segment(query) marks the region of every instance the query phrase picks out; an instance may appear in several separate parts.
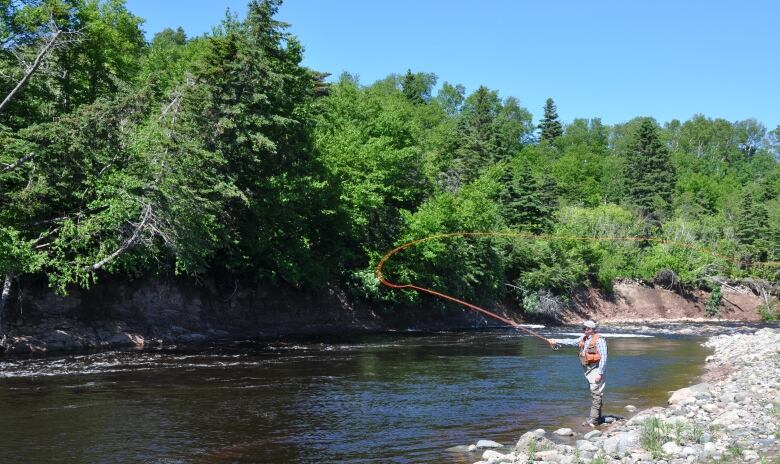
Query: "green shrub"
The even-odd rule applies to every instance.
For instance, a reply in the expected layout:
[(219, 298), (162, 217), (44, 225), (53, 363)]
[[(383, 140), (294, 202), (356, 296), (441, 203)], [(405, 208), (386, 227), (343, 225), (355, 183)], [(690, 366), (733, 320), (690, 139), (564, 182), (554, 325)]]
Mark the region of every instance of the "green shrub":
[(757, 307), (757, 310), (763, 322), (770, 323), (775, 323), (780, 321), (780, 305), (777, 304), (777, 300), (773, 298), (767, 302), (762, 304)]
[(721, 288), (719, 285), (714, 288), (709, 297), (707, 301), (705, 310), (707, 317), (720, 317), (720, 305), (722, 298)]

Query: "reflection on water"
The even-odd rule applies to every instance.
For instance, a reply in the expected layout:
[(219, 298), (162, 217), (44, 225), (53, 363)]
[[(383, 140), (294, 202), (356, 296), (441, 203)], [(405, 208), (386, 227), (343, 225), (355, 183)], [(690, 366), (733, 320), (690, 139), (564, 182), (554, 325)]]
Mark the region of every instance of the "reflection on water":
[[(476, 455), (447, 454), (445, 448), (473, 443), (482, 438), (510, 444), (528, 429), (577, 425), (589, 409), (589, 396), (573, 349), (553, 352), (542, 341), (508, 331), (352, 337), (348, 340), (303, 340), (292, 343), (239, 343), (187, 351), (111, 352), (50, 359), (0, 360), (0, 409), (5, 426), (0, 438), (4, 462), (157, 462), (161, 463), (264, 462), (475, 462)], [(664, 403), (669, 391), (688, 385), (699, 373), (707, 352), (698, 339), (611, 338), (605, 413), (621, 415), (626, 404), (647, 407)]]

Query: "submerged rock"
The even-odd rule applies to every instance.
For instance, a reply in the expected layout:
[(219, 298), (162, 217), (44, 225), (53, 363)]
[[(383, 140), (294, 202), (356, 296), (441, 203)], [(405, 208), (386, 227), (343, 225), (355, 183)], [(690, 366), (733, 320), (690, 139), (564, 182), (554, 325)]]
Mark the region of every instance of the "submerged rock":
[(494, 450), (486, 450), (482, 455), (482, 459), (484, 460), (491, 461), (495, 461), (503, 459), (505, 455)]
[(458, 445), (445, 449), (446, 452), (459, 453), (464, 453), (466, 452), (473, 451), (470, 446), (474, 446), (474, 450), (477, 447), (474, 445), (468, 446), (470, 445)]
[(494, 441), (488, 440), (479, 440), (476, 444), (476, 448), (498, 448), (503, 447), (503, 445)]

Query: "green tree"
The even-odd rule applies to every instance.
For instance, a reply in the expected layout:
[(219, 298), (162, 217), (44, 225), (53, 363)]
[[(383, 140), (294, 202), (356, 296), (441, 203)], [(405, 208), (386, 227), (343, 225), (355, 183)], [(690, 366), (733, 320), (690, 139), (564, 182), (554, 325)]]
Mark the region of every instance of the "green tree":
[(319, 103), (322, 109), (314, 134), (315, 146), (328, 171), (339, 186), (339, 210), (345, 214), (344, 224), (348, 250), (353, 250), (350, 265), (362, 270), (368, 263), (368, 255), (382, 251), (391, 246), (403, 227), (401, 215), (405, 211), (415, 210), (430, 193), (431, 188), (423, 172), (423, 146), (428, 135), (426, 120), (431, 112), (443, 116), (435, 105), (419, 105), (408, 100), (403, 92), (396, 89), (388, 93), (381, 87), (361, 88), (350, 79), (343, 79), (331, 88), (330, 95)]
[(740, 243), (746, 245), (757, 245), (765, 238), (769, 228), (768, 212), (763, 202), (756, 201), (755, 195), (751, 189), (746, 188), (743, 193), (740, 200), (740, 205), (735, 230), (736, 236)]
[(226, 251), (230, 268), (248, 271), (261, 278), (279, 279), (298, 285), (322, 283), (326, 273), (321, 256), (327, 256), (329, 248), (325, 246), (334, 219), (335, 199), (324, 166), (315, 156), (311, 133), (315, 119), (312, 105), (319, 82), (315, 73), (301, 66), (302, 48), (297, 39), (286, 31), (287, 25), (274, 19), (280, 0), (255, 0), (250, 3), (246, 19), (242, 23), (228, 17), (223, 24), (222, 32), (211, 39), (209, 51), (197, 75), (210, 97), (201, 111), (204, 115), (202, 129), (212, 135), (207, 147), (225, 157), (224, 173), (231, 176), (242, 195), (227, 206), (231, 234), (230, 247)]
[(635, 134), (628, 152), (626, 174), (630, 200), (639, 207), (641, 211), (656, 220), (660, 220), (668, 213), (672, 200), (676, 176), (668, 150), (662, 143), (658, 135), (658, 128), (653, 120), (647, 118), (642, 120)]
[(517, 99), (513, 97), (508, 97), (502, 102), (501, 107), (496, 117), (494, 124), (496, 128), (498, 142), (497, 153), (494, 160), (498, 162), (507, 160), (520, 151), (524, 143), (527, 143), (531, 138), (534, 128), (532, 121), (532, 116), (528, 110), (522, 107)]
[(563, 134), (563, 129), (561, 124), (558, 120), (557, 108), (552, 98), (547, 98), (544, 109), (544, 115), (539, 127), (541, 131), (540, 136), (540, 140), (544, 142), (551, 143)]
[(541, 183), (534, 175), (527, 159), (521, 157), (515, 169), (511, 165), (505, 171), (501, 178), (502, 189), (499, 198), (502, 207), (503, 215), (507, 224), (532, 233), (540, 233), (548, 230), (552, 222), (552, 218), (550, 205), (546, 203), (545, 192), (542, 187)]
[(465, 87), (460, 84), (454, 86), (448, 82), (445, 81), (434, 99), (448, 115), (453, 116), (457, 114), (460, 110), (465, 98)]
[(402, 91), (406, 98), (413, 103), (417, 104), (428, 103), (431, 99), (431, 92), (436, 83), (437, 79), (436, 75), (432, 73), (413, 73), (408, 69), (401, 82)]

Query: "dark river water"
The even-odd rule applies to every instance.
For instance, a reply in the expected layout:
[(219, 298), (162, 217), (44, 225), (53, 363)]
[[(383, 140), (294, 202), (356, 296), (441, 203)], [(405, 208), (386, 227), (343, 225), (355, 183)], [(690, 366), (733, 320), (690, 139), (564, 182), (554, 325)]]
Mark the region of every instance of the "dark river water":
[[(478, 455), (447, 452), (447, 448), (488, 439), (512, 445), (522, 433), (537, 428), (578, 427), (589, 409), (589, 394), (573, 349), (554, 352), (540, 340), (507, 330), (430, 334), (398, 334), (276, 342), (243, 342), (195, 349), (136, 352), (108, 352), (47, 359), (0, 359), (0, 461), (12, 463), (142, 463), (262, 463), (475, 462)], [(604, 413), (625, 415), (624, 406), (630, 403), (640, 408), (663, 404), (669, 392), (696, 381), (708, 351), (699, 345), (703, 339), (663, 337), (633, 338), (607, 334), (610, 352)]]

